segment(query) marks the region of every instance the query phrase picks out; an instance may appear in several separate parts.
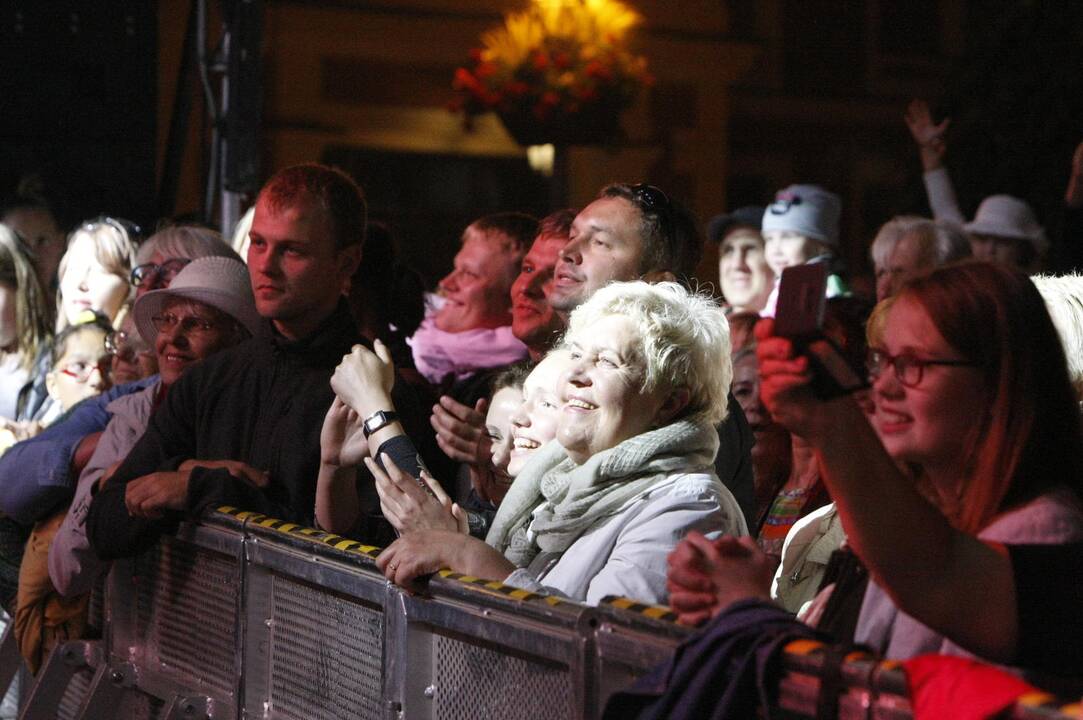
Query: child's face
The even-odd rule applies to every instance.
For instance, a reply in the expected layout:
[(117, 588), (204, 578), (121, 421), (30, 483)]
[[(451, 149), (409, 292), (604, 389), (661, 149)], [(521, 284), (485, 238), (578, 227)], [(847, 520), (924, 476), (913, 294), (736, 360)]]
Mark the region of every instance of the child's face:
[(62, 405), (65, 411), (84, 399), (98, 394), (109, 388), (109, 374), (110, 357), (105, 348), (105, 333), (98, 329), (88, 329), (74, 334), (68, 338), (64, 352), (46, 378), (47, 389), (51, 397)]
[(766, 260), (769, 266), (776, 276), (781, 275), (782, 270), (788, 267), (802, 264), (818, 254), (819, 243), (806, 236), (791, 231), (775, 230), (768, 230), (763, 232)]

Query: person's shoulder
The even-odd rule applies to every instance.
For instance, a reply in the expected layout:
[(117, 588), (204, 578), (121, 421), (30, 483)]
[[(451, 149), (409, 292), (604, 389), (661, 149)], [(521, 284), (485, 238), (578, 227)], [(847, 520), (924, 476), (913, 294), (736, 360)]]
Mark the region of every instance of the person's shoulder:
[(1083, 541), (1083, 503), (1067, 486), (1059, 486), (1025, 503), (1010, 509), (999, 515), (978, 534), (984, 540), (1007, 543), (1062, 543)]

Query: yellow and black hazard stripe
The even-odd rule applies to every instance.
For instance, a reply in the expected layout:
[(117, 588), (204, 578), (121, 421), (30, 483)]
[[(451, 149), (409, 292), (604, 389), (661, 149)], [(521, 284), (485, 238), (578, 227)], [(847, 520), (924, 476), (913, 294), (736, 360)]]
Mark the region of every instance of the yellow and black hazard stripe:
[(651, 605), (628, 598), (608, 596), (601, 601), (603, 605), (638, 614), (652, 619), (676, 623), (677, 615), (667, 606)]
[(503, 584), (499, 582), (457, 573), (449, 569), (442, 569), (437, 573), (440, 577), (464, 583), (481, 587), (520, 601), (531, 601), (544, 602), (552, 607), (565, 602), (562, 598), (534, 592), (520, 588)]
[(331, 547), (341, 551), (374, 559), (380, 554), (382, 548), (366, 545), (360, 542), (314, 528), (269, 517), (256, 512), (240, 510), (231, 506), (220, 506), (217, 511), (243, 522), (247, 521), (250, 526), (268, 529), (293, 538), (298, 538)]

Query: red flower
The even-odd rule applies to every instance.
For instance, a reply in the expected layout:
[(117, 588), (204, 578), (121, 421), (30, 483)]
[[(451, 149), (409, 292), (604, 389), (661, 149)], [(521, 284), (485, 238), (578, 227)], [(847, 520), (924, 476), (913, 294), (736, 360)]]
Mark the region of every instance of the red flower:
[(558, 69), (566, 69), (571, 63), (571, 59), (567, 53), (563, 52), (558, 52), (554, 54), (553, 61), (555, 65)]
[(614, 77), (611, 69), (596, 59), (587, 64), (584, 69), (585, 75), (604, 81), (610, 81)]
[(479, 93), (481, 89), (480, 85), (475, 77), (471, 74), (469, 70), (460, 67), (456, 69), (453, 81), (453, 88), (457, 90), (465, 90), (475, 94)]
[(592, 87), (580, 87), (575, 93), (580, 100), (585, 103), (589, 103), (597, 99), (599, 95), (597, 90)]
[(532, 63), (534, 68), (539, 71), (544, 70), (549, 66), (549, 57), (542, 51), (536, 51), (532, 57)]
[(509, 81), (504, 87), (504, 91), (508, 94), (514, 96), (521, 96), (526, 94), (529, 90), (529, 85), (522, 81)]
[(480, 62), (475, 69), (475, 73), (478, 78), (485, 78), (494, 74), (497, 68), (492, 62)]
[(557, 106), (560, 102), (560, 97), (556, 92), (548, 91), (543, 93), (540, 99), (540, 104), (544, 106), (553, 107)]

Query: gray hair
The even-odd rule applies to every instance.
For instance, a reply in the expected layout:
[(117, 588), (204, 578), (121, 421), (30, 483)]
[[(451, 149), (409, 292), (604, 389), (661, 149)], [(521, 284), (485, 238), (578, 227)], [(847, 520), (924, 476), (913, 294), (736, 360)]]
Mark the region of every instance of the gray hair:
[(215, 256), (224, 257), (241, 260), (237, 253), (225, 243), (220, 233), (211, 229), (195, 225), (176, 225), (160, 229), (140, 245), (136, 259), (136, 265), (146, 263), (156, 253), (168, 258), (183, 258), (192, 259)]
[(692, 292), (675, 282), (650, 283), (635, 281), (612, 283), (601, 289), (571, 313), (566, 341), (605, 317), (618, 315), (629, 318), (638, 330), (642, 354), (646, 368), (643, 389), (649, 392), (664, 386), (688, 388), (690, 399), (683, 417), (698, 417), (716, 426), (726, 418), (728, 411), (728, 394), (733, 375), (729, 330), (723, 311), (710, 296)]
[(870, 247), (870, 257), (877, 269), (885, 267), (890, 258), (892, 252), (900, 239), (921, 223), (932, 221), (918, 216), (906, 215), (900, 215), (892, 218), (882, 225), (875, 237)]
[(916, 216), (897, 216), (884, 224), (878, 232), (870, 248), (870, 255), (876, 267), (880, 269), (886, 266), (898, 242), (909, 235), (920, 243), (921, 256), (929, 266), (936, 267), (970, 256), (971, 249), (968, 237), (959, 225), (944, 220), (932, 220)]

